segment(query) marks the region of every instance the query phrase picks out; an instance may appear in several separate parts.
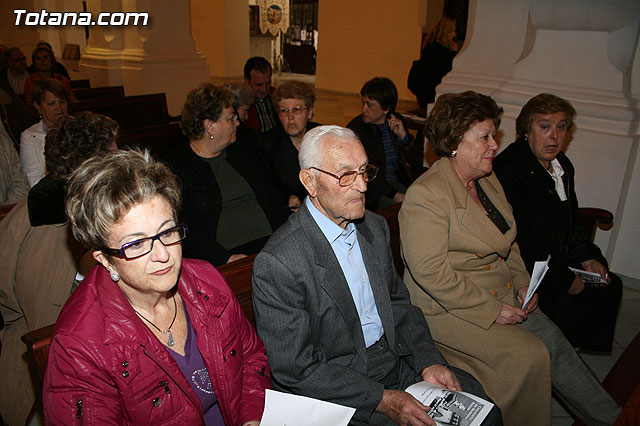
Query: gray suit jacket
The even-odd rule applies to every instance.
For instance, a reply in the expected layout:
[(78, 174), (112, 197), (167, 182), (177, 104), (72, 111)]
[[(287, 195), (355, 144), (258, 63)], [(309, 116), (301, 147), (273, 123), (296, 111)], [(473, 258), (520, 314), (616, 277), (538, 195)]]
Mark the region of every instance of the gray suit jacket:
[[(384, 386), (367, 377), (368, 358), (358, 314), (349, 289), (339, 264), (328, 242), (303, 202), (301, 209), (276, 231), (253, 264), (253, 299), (257, 331), (265, 344), (275, 389), (328, 401), (357, 409), (352, 422), (367, 423), (382, 398)], [(425, 367), (435, 364), (446, 364), (445, 359), (435, 347), (426, 322), (419, 309), (411, 305), (407, 289), (394, 268), (389, 243), (389, 232), (385, 219), (367, 210), (364, 220), (356, 225), (358, 239), (390, 350), (418, 374)]]

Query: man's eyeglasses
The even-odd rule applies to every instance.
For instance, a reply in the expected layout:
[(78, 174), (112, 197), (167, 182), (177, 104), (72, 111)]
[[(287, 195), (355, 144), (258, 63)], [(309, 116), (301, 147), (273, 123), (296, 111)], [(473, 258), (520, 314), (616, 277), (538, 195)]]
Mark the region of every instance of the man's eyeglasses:
[(183, 225), (178, 225), (161, 232), (154, 236), (144, 238), (123, 244), (120, 249), (106, 248), (99, 249), (103, 252), (110, 255), (124, 258), (130, 260), (138, 258), (147, 254), (152, 251), (154, 241), (158, 240), (165, 246), (169, 246), (177, 243), (183, 240), (186, 236), (187, 226)]
[(285, 117), (289, 115), (289, 113), (293, 113), (293, 115), (298, 116), (302, 114), (303, 112), (307, 110), (307, 107), (301, 106), (297, 106), (291, 109), (287, 108), (280, 108), (278, 111), (279, 115)]
[(366, 166), (365, 170), (361, 172), (351, 171), (346, 172), (339, 176), (324, 170), (314, 167), (310, 167), (310, 168), (321, 172), (331, 176), (338, 180), (339, 185), (342, 187), (347, 187), (353, 184), (356, 180), (358, 175), (362, 175), (364, 181), (369, 182), (375, 178), (379, 169), (375, 166), (370, 164)]

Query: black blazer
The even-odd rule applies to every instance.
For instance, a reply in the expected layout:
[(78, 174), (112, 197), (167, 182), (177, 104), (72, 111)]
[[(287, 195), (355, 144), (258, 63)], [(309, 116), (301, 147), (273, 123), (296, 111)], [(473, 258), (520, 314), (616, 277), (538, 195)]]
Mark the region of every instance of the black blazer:
[[(222, 207), (222, 199), (220, 189), (210, 166), (191, 149), (187, 142), (167, 154), (165, 161), (181, 181), (183, 199), (179, 219), (189, 227), (187, 237), (183, 242), (184, 256), (206, 260), (215, 266), (226, 263), (232, 253), (224, 249), (217, 241), (217, 229)], [(273, 230), (277, 229), (286, 219), (290, 213), (287, 207), (287, 201), (284, 195), (272, 182), (267, 167), (258, 153), (245, 143), (238, 141), (226, 148), (227, 160), (250, 185)]]
[(517, 227), (517, 242), (527, 269), (531, 273), (535, 261), (544, 261), (551, 254), (550, 267), (540, 287), (541, 300), (545, 298), (555, 299), (555, 294), (565, 294), (576, 276), (567, 267), (569, 266), (582, 268), (580, 262), (590, 259), (597, 259), (605, 265), (607, 264), (598, 247), (587, 238), (578, 218), (578, 204), (574, 181), (575, 169), (563, 151), (556, 157), (564, 170), (563, 181), (568, 200), (562, 202), (556, 192), (554, 180), (535, 157), (526, 140), (519, 138), (498, 155), (493, 163), (494, 170), (512, 207)]
[[(301, 201), (305, 198), (307, 194), (306, 190), (299, 179), (299, 173), (300, 169), (298, 155), (298, 151), (293, 145), (289, 136), (281, 126), (270, 130), (262, 135), (261, 152), (271, 167), (274, 181), (287, 195), (296, 195)], [(313, 122), (308, 122), (306, 130), (308, 131), (320, 125), (319, 123)]]
[[(386, 160), (381, 132), (378, 127), (374, 124), (363, 122), (362, 115), (358, 115), (346, 126), (354, 131), (362, 143), (364, 147), (370, 163), (379, 168), (378, 176), (368, 184), (367, 195), (367, 203), (374, 202), (383, 195), (392, 198), (396, 194), (396, 190), (387, 182), (386, 175)], [(401, 145), (395, 134), (391, 132), (392, 140), (396, 147), (399, 157), (396, 167), (396, 173), (402, 185), (409, 186), (413, 180), (404, 155), (404, 151), (414, 142), (414, 138), (409, 131), (403, 116), (394, 112), (393, 115), (401, 120), (407, 132), (409, 140), (403, 145)]]

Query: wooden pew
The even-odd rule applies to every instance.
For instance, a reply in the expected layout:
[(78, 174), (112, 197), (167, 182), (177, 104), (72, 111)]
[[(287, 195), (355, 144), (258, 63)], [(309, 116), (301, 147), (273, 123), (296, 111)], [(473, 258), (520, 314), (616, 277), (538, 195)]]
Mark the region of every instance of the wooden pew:
[(77, 80), (71, 80), (70, 84), (72, 89), (83, 88), (89, 88), (91, 87), (89, 79), (81, 79)]
[(96, 99), (115, 98), (121, 98), (125, 96), (124, 87), (122, 86), (105, 86), (107, 87), (87, 88), (82, 88), (72, 89), (77, 101), (83, 101)]
[(118, 132), (117, 143), (119, 148), (129, 148), (131, 147), (145, 149), (149, 149), (152, 155), (156, 158), (161, 158), (174, 147), (180, 144), (189, 142), (182, 132), (179, 123), (167, 123), (164, 124), (126, 130)]
[(119, 132), (137, 128), (157, 125), (168, 124), (169, 120), (165, 93), (155, 94), (132, 96), (127, 96), (119, 98), (95, 99), (76, 102), (74, 105), (74, 111), (90, 111), (108, 116), (117, 121), (120, 127)]

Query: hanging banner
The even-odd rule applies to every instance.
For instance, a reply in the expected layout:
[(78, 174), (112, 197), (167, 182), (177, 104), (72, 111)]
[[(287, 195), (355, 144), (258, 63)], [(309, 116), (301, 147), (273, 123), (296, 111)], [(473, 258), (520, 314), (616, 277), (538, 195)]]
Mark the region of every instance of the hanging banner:
[(260, 29), (262, 33), (270, 32), (272, 35), (276, 36), (280, 31), (285, 32), (289, 29), (289, 0), (259, 0), (258, 2), (260, 13)]

